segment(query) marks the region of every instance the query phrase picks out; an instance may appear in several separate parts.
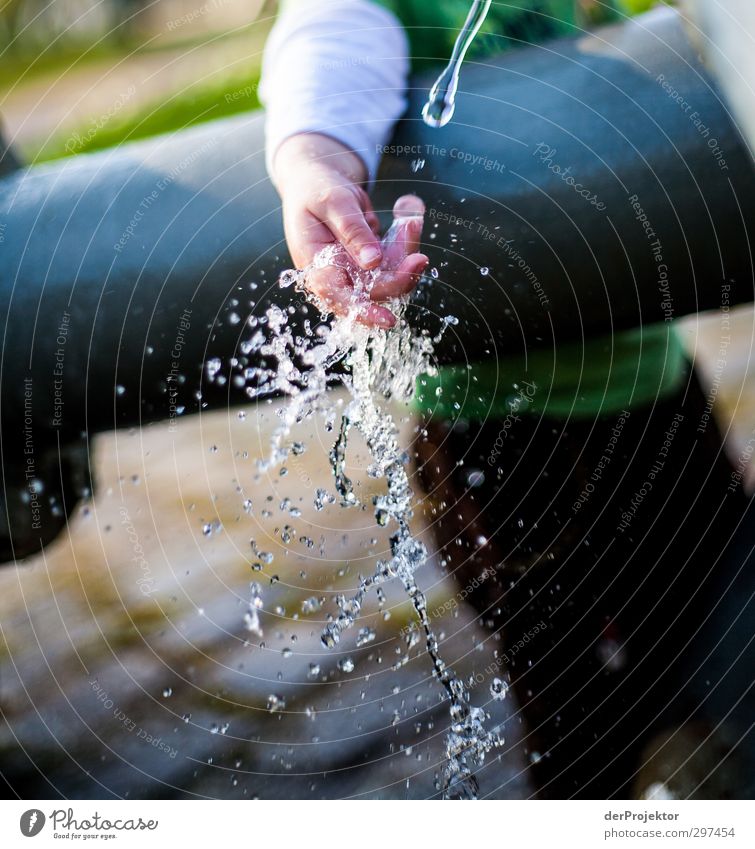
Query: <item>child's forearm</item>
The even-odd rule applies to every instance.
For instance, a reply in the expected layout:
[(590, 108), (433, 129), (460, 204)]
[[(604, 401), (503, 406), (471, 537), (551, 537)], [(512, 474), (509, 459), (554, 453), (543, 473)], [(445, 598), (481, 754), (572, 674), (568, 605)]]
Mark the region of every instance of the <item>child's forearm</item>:
[(266, 137), (268, 170), (275, 179), (276, 155), (284, 140), (301, 133), (319, 133), (333, 138), (358, 155), (364, 164), (368, 179), (373, 178), (379, 161), (381, 145), (386, 143), (395, 122), (403, 112), (408, 71), (408, 45), (403, 27), (391, 13), (368, 0), (298, 0), (287, 3), (266, 45), (260, 94), (267, 108)]
[(368, 175), (365, 163), (358, 155), (330, 136), (316, 133), (290, 135), (276, 149), (273, 162), (274, 182), (280, 194), (284, 197), (290, 191), (300, 191), (302, 187), (301, 169), (303, 164), (310, 168), (321, 168), (336, 172), (341, 178), (343, 184), (353, 183), (360, 185), (367, 181)]

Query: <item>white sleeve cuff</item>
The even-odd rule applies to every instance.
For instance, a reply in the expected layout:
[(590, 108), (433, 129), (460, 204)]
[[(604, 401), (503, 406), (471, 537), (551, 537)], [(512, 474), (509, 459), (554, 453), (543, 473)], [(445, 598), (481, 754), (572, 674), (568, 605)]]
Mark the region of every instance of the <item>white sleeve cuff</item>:
[(371, 182), (375, 177), (382, 147), (388, 140), (394, 125), (406, 108), (406, 89), (409, 67), (407, 38), (402, 25), (391, 12), (367, 0), (300, 0), (284, 12), (274, 26), (265, 48), (260, 96), (267, 109), (266, 128), (266, 164), (270, 174), (275, 153), (285, 139), (298, 133), (315, 132), (330, 136), (358, 154), (366, 165)]

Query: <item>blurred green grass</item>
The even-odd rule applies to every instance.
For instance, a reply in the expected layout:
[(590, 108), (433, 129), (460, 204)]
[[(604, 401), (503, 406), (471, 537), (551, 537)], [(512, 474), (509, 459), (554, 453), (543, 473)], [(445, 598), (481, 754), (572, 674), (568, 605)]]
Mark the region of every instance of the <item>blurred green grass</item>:
[(105, 125), (92, 132), (92, 125), (86, 125), (53, 138), (36, 154), (35, 161), (40, 162), (117, 146), (123, 143), (175, 131), (200, 123), (259, 108), (260, 104), (258, 97), (259, 70), (250, 74), (218, 80), (200, 81), (166, 98), (159, 98), (130, 113), (113, 117)]
[[(622, 0), (623, 5), (624, 5), (629, 13), (633, 15), (645, 12), (655, 6), (665, 4), (657, 0)], [(675, 5), (674, 0), (670, 0), (666, 5)]]
[(32, 81), (37, 77), (46, 75), (74, 65), (100, 61), (104, 59), (120, 58), (123, 53), (121, 50), (115, 50), (111, 44), (104, 42), (97, 45), (78, 45), (53, 51), (28, 53), (18, 55), (7, 50), (0, 52), (0, 84), (3, 90), (8, 90), (16, 85)]
[[(34, 164), (117, 146), (123, 143), (172, 132), (200, 123), (259, 108), (258, 89), (262, 48), (273, 20), (268, 17), (228, 31), (191, 34), (179, 39), (151, 38), (105, 39), (89, 44), (69, 42), (44, 50), (0, 51), (0, 97), (12, 95), (17, 121), (23, 118), (23, 99), (26, 95), (33, 103), (48, 79), (52, 85), (68, 77), (83, 91), (100, 78), (106, 78), (111, 68), (116, 69), (109, 107), (87, 114), (83, 109), (73, 122), (64, 122), (52, 136), (36, 129), (45, 122), (36, 121), (34, 130), (27, 129), (24, 138), (15, 140), (16, 150), (24, 161)], [(180, 67), (181, 55), (191, 55), (192, 73), (179, 72), (175, 89), (158, 84), (152, 97), (144, 97), (141, 82), (154, 69)], [(129, 66), (134, 67), (137, 97), (126, 93)], [(76, 89), (64, 83), (62, 88), (66, 97), (75, 97)]]

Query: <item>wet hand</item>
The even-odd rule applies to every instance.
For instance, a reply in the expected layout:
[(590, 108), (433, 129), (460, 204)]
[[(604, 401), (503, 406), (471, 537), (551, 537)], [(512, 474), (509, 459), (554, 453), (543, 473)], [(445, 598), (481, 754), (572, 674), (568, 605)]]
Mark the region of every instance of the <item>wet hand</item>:
[(308, 287), (327, 309), (343, 316), (354, 304), (354, 272), (379, 269), (370, 292), (359, 312), (358, 320), (370, 325), (387, 328), (395, 323), (394, 314), (382, 303), (406, 294), (415, 286), (428, 261), (425, 256), (417, 252), (422, 229), (424, 206), (419, 198), (409, 195), (399, 198), (394, 207), (394, 225), (389, 232), (389, 241), (380, 245), (378, 220), (363, 186), (368, 175), (360, 158), (333, 139), (319, 134), (300, 134), (285, 141), (277, 151), (274, 164), (274, 180), (282, 198), (284, 223), (287, 242), (296, 267), (305, 268), (324, 247), (339, 242), (347, 252), (348, 262), (342, 267), (329, 266), (314, 270), (308, 277)]

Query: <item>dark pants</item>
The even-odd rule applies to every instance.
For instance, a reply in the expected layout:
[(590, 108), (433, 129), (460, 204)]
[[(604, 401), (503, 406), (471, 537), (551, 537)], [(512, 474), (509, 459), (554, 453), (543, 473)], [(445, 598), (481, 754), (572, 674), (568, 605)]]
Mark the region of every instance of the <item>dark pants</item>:
[[(694, 375), (678, 396), (646, 408), (584, 422), (566, 422), (522, 414), (507, 421), (430, 423), (420, 450), (421, 473), (427, 491), (429, 516), (449, 567), (461, 586), (475, 586), (468, 596), (491, 631), (501, 631), (500, 650), (524, 720), (525, 741), (539, 795), (552, 798), (628, 796), (641, 762), (640, 753), (656, 732), (694, 716), (696, 703), (688, 685), (696, 667), (690, 644), (710, 608), (722, 551), (747, 504), (737, 476), (723, 453), (721, 437), (712, 419), (705, 416), (706, 400)], [(490, 566), (494, 577), (478, 580)]]

